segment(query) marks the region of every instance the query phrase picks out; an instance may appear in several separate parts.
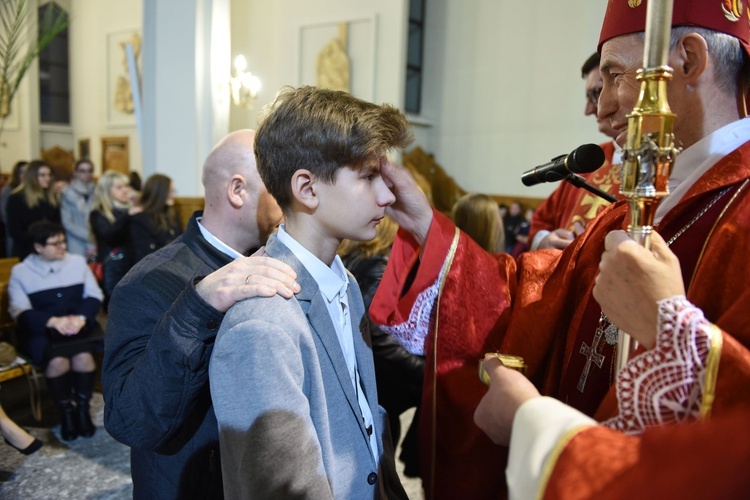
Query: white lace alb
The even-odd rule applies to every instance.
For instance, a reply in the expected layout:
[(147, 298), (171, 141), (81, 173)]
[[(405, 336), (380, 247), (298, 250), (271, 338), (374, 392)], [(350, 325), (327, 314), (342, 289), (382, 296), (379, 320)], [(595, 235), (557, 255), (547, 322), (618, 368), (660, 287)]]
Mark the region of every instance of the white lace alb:
[(639, 434), (648, 427), (674, 422), (699, 419), (705, 388), (706, 370), (713, 332), (703, 313), (683, 296), (677, 296), (659, 301), (658, 329), (655, 347), (631, 359), (617, 376), (616, 389), (620, 412), (618, 416), (603, 422), (605, 426), (630, 434)]

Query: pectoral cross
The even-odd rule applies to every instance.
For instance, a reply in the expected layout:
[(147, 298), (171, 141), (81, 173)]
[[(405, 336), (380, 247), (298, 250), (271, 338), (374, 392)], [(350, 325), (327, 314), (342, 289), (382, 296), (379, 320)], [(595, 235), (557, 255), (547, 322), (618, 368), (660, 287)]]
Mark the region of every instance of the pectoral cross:
[(579, 351), (583, 355), (587, 356), (587, 359), (577, 385), (577, 389), (583, 394), (586, 382), (592, 363), (596, 364), (600, 369), (603, 365), (605, 356), (597, 352), (602, 336), (604, 333), (604, 329), (601, 325), (597, 327), (591, 348), (583, 342)]

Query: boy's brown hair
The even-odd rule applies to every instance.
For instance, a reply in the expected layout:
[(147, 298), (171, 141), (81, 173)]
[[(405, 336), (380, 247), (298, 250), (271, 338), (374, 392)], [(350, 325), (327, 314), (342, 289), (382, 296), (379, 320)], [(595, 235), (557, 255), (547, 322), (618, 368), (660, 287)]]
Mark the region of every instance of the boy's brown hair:
[(389, 105), (376, 105), (354, 97), (345, 92), (309, 86), (298, 88), (282, 87), (275, 99), (264, 111), (265, 116), (257, 129), (254, 148), (259, 173), (270, 194), (274, 197), (283, 210), (291, 205), (291, 178), (297, 170), (306, 169), (325, 182), (334, 183), (339, 167), (360, 168), (365, 162), (385, 155), (391, 148), (405, 148), (413, 139), (407, 119), (398, 109)]

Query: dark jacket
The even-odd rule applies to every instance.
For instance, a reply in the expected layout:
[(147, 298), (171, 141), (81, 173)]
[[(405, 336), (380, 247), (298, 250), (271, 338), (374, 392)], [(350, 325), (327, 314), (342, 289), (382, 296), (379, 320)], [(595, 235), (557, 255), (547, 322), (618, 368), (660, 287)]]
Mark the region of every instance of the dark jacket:
[[(109, 221), (101, 211), (92, 211), (88, 219), (97, 244), (97, 261), (103, 263), (103, 289), (107, 298), (111, 297), (115, 287), (132, 266), (133, 260), (128, 227), (129, 217), (127, 208), (113, 208), (114, 221)], [(104, 306), (108, 309), (108, 305)]]
[(40, 200), (38, 204), (33, 208), (29, 208), (26, 202), (23, 192), (18, 192), (10, 195), (7, 205), (8, 231), (13, 240), (13, 255), (18, 257), (22, 260), (33, 251), (33, 246), (27, 234), (28, 229), (31, 224), (38, 221), (45, 220), (57, 223), (61, 223), (61, 215), (59, 206), (54, 206), (45, 200)]
[(142, 212), (130, 217), (129, 224), (130, 240), (132, 247), (133, 263), (138, 262), (146, 256), (165, 246), (171, 242), (182, 233), (181, 224), (178, 217), (172, 220), (166, 229), (158, 227), (154, 222), (151, 214)]
[(185, 233), (171, 244), (147, 257), (131, 269), (115, 290), (110, 303), (102, 371), (103, 392), (105, 401), (104, 423), (108, 433), (131, 448), (131, 469), (134, 498), (221, 498), (222, 492), (218, 429), (209, 391), (208, 368), (215, 337), (224, 315), (199, 298), (194, 285), (199, 279), (230, 262), (231, 258), (215, 249), (202, 236), (195, 219), (197, 212), (190, 220)]
[(97, 210), (92, 211), (89, 216), (89, 223), (97, 245), (97, 257), (99, 262), (103, 262), (106, 257), (114, 248), (129, 247), (128, 214), (127, 208), (114, 208), (113, 213), (115, 220), (111, 222), (106, 218), (104, 214)]

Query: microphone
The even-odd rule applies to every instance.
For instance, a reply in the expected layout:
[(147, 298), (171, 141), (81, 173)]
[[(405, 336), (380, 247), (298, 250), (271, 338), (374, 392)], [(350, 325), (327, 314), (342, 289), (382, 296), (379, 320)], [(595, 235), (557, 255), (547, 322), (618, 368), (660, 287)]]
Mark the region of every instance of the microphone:
[(605, 156), (603, 149), (599, 146), (595, 144), (585, 144), (577, 148), (567, 155), (561, 155), (553, 159), (548, 163), (536, 167), (522, 174), (522, 183), (526, 186), (531, 186), (542, 183), (560, 181), (570, 174), (579, 173), (589, 173), (594, 171), (600, 167), (604, 162)]

